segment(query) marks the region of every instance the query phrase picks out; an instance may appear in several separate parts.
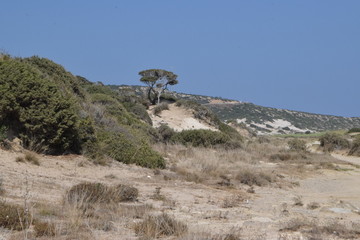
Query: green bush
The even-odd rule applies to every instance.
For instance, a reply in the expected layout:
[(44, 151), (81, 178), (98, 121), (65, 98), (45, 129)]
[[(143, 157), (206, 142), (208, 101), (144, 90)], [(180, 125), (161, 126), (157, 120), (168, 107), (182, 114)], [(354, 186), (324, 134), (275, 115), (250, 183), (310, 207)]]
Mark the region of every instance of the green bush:
[(185, 130), (181, 132), (177, 133), (176, 133), (171, 137), (171, 141), (177, 143), (183, 144), (184, 145), (188, 145), (196, 147), (210, 147), (218, 145), (223, 145), (230, 144), (231, 140), (229, 136), (221, 132), (217, 132), (209, 130), (200, 129), (198, 130)]
[(37, 146), (37, 150), (52, 153), (62, 153), (66, 151), (72, 151), (79, 152), (79, 148), (80, 139), (78, 133), (78, 118), (75, 111), (74, 104), (71, 99), (65, 97), (54, 84), (48, 81), (46, 77), (39, 71), (30, 65), (23, 62), (11, 59), (11, 60), (0, 62), (0, 125), (6, 126), (21, 138), (25, 147)]
[(347, 132), (350, 133), (356, 133), (360, 132), (360, 128), (352, 128)]
[(304, 140), (298, 139), (291, 139), (288, 143), (289, 149), (293, 151), (306, 151), (307, 149), (306, 142)]
[(47, 78), (51, 82), (59, 87), (70, 97), (73, 95), (83, 98), (85, 94), (83, 90), (80, 86), (80, 82), (79, 79), (68, 72), (60, 65), (50, 60), (45, 58), (41, 58), (37, 56), (31, 57), (20, 60), (31, 65), (42, 72)]
[(159, 133), (161, 136), (163, 142), (169, 142), (173, 136), (173, 135), (177, 134), (176, 133), (173, 129), (168, 126), (164, 124), (163, 124), (157, 129)]
[(350, 146), (349, 142), (342, 136), (338, 134), (334, 133), (327, 133), (322, 136), (321, 136), (319, 140), (320, 142), (320, 146), (323, 147), (325, 151), (332, 151), (336, 149), (340, 149), (349, 148)]
[(152, 150), (146, 140), (140, 140), (124, 128), (122, 132), (115, 133), (107, 132), (103, 132), (99, 138), (101, 149), (103, 153), (118, 161), (128, 164), (136, 164), (140, 166), (151, 168), (165, 168), (165, 161), (161, 155), (153, 150)]

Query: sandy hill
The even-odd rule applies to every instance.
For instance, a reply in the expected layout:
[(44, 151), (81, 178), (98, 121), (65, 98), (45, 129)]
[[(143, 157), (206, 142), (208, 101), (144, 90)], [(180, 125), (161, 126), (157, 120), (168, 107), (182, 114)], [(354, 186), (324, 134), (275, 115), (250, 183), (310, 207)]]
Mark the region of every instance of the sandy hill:
[(212, 126), (206, 122), (201, 120), (194, 117), (193, 110), (182, 107), (175, 106), (175, 104), (169, 104), (169, 110), (164, 110), (160, 113), (156, 115), (153, 111), (155, 107), (151, 107), (148, 111), (149, 115), (152, 119), (153, 125), (156, 128), (163, 124), (164, 124), (177, 131), (196, 129), (205, 129), (209, 130), (218, 131), (214, 126)]

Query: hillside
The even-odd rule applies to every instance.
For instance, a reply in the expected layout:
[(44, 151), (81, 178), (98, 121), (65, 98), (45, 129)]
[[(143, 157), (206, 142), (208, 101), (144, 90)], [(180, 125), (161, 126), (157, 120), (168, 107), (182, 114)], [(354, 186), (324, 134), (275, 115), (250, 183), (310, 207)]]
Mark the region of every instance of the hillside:
[[(245, 125), (260, 134), (274, 134), (297, 133), (313, 132), (329, 130), (348, 129), (358, 127), (360, 127), (360, 117), (352, 117), (352, 118), (336, 116), (318, 114), (266, 107), (261, 106), (250, 103), (216, 97), (172, 92), (167, 92), (168, 96), (172, 96), (177, 99), (183, 99), (197, 102), (209, 108), (223, 121), (229, 122), (233, 121)], [(117, 90), (126, 91), (131, 92), (136, 95), (143, 95), (146, 90), (146, 87), (138, 86), (119, 86), (111, 85), (110, 88)]]

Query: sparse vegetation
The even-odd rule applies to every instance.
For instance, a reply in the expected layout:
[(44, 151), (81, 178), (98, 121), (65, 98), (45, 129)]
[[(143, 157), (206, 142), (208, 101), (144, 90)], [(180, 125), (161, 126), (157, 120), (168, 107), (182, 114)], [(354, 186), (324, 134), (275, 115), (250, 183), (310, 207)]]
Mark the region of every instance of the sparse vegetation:
[(326, 222), (325, 224), (320, 224), (316, 221), (311, 221), (305, 218), (293, 218), (283, 224), (283, 226), (280, 230), (281, 232), (285, 231), (289, 231), (293, 232), (295, 231), (299, 231), (303, 234), (310, 239), (329, 239), (328, 237), (333, 235), (341, 239), (356, 239), (360, 236), (360, 232), (357, 224), (354, 224), (350, 227), (335, 221)]

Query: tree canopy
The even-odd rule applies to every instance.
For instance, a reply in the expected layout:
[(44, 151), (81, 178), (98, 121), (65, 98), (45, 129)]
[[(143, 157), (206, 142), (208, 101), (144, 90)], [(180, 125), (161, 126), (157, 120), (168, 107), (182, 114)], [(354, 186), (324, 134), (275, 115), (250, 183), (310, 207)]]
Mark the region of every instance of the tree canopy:
[(157, 99), (157, 103), (160, 103), (160, 98), (162, 93), (167, 89), (169, 85), (174, 85), (178, 83), (177, 76), (177, 75), (172, 72), (160, 69), (147, 69), (149, 70), (140, 71), (139, 74), (141, 76), (140, 81), (148, 85), (149, 86), (148, 93), (148, 98), (151, 103), (155, 105)]

